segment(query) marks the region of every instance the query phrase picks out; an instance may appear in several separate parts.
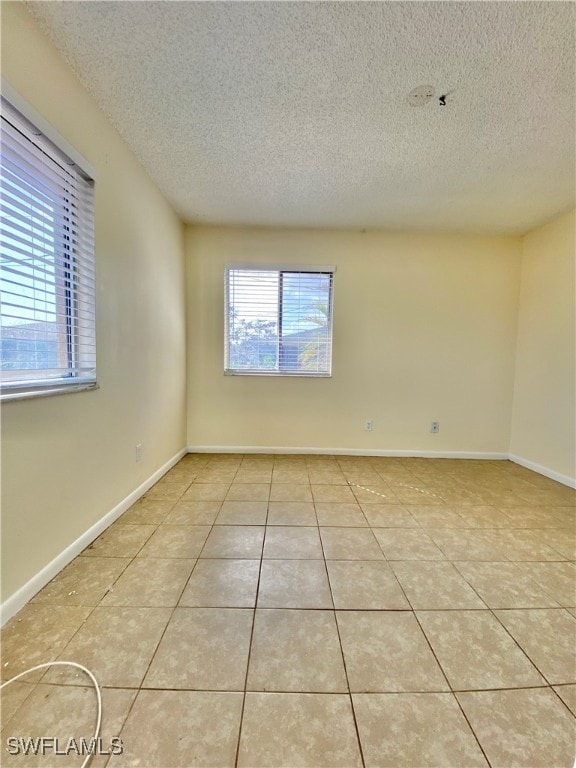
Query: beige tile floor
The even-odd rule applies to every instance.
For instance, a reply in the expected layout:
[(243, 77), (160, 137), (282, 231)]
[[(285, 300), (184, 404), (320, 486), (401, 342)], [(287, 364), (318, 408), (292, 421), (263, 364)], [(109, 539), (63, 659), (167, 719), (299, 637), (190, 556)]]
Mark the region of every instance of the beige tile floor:
[[(50, 583), (2, 630), (2, 678), (41, 662), (67, 658), (89, 666), (103, 687), (103, 746), (118, 735), (125, 745), (122, 756), (95, 758), (95, 767), (143, 766), (147, 768), (353, 766), (464, 768), (489, 765), (500, 768), (572, 768), (575, 751), (576, 679), (575, 491), (509, 462), (316, 456), (188, 455)], [(7, 736), (91, 737), (96, 698), (81, 673), (52, 669), (3, 690), (2, 766), (79, 766), (78, 756), (33, 758), (5, 754)]]

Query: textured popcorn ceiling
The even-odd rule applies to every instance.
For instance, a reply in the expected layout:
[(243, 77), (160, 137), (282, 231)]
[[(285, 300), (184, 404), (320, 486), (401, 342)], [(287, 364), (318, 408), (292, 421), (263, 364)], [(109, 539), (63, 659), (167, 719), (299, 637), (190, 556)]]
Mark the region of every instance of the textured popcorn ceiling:
[[(189, 222), (283, 226), (385, 228), (512, 233), (525, 232), (574, 205), (574, 4), (561, 2), (95, 2), (27, 2), (28, 7), (182, 217)], [(407, 94), (418, 85), (434, 85), (437, 97), (423, 107), (408, 106)], [(436, 98), (448, 92), (445, 108)]]

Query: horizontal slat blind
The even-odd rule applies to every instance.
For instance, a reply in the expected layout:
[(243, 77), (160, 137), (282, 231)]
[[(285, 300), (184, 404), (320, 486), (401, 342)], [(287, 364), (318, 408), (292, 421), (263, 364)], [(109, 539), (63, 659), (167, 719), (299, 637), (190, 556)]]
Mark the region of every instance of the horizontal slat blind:
[(85, 384), (96, 381), (94, 225), (93, 181), (6, 101), (2, 98), (2, 115), (0, 187), (0, 314), (1, 326), (0, 371), (3, 393), (20, 389)]
[(319, 267), (315, 270), (290, 268), (278, 269), (255, 267), (231, 267), (226, 269), (225, 368), (226, 373), (279, 374), (299, 376), (327, 376), (331, 374), (332, 343), (332, 313), (333, 267)]

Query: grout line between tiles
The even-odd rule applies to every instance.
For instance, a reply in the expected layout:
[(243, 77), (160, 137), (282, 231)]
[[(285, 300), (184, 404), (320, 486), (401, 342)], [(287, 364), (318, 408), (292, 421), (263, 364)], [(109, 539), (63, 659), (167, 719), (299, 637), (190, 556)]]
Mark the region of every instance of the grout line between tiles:
[[(546, 681), (547, 685), (552, 686), (553, 684), (547, 677), (534, 660), (530, 657), (528, 653), (520, 644), (518, 640), (514, 637), (510, 631), (504, 624), (497, 615), (495, 611), (500, 609), (489, 609), (494, 617), (503, 628), (529, 662), (540, 675)], [(525, 610), (565, 610), (562, 608), (552, 608), (550, 609), (522, 609)], [(501, 609), (503, 610), (517, 610), (515, 609)]]
[[(137, 699), (140, 693), (143, 689), (142, 686), (164, 637), (178, 607), (183, 594), (194, 571), (207, 540), (215, 524), (211, 523), (210, 530), (196, 558), (188, 578), (183, 586), (179, 596), (175, 604), (172, 608), (170, 615), (167, 621), (151, 656), (148, 664), (139, 684), (136, 695), (130, 705), (127, 711), (118, 735), (121, 736)], [(180, 500), (184, 494), (181, 495)]]
[[(413, 607), (412, 608), (412, 613), (429, 648), (445, 680), (451, 693), (462, 713), (478, 746), (487, 762), (488, 765), (491, 765), (478, 737), (471, 724), (466, 716), (458, 699), (454, 692), (442, 665), (437, 657), (435, 652), (423, 628)], [(389, 566), (397, 582), (409, 605), (413, 606), (407, 594), (399, 580), (393, 568)]]
[(416, 611), (413, 611), (414, 617), (426, 641), (435, 660), (445, 679), (451, 693), (468, 725), (472, 734), (488, 765), (492, 765), (480, 741), (480, 739), (468, 718), (458, 698), (455, 694), (455, 691), (450, 682), (446, 673), (435, 652), (429, 639), (420, 622)]
[[(252, 624), (248, 648), (248, 652), (244, 682), (244, 686), (237, 741), (234, 764), (235, 768), (237, 767), (240, 753), (240, 748), (247, 693), (247, 685), (250, 668), (251, 657), (257, 608), (262, 570), (264, 548), (266, 539), (268, 514), (269, 514), (269, 499), (268, 499), (265, 523), (260, 555), (260, 561), (254, 603)], [(271, 486), (270, 484), (269, 496), (270, 498)]]
[(333, 617), (336, 629), (338, 640), (348, 691), (347, 690), (355, 730), (360, 756), (363, 768), (366, 766), (360, 734), (350, 684), (347, 666), (337, 616), (333, 591), (324, 550), (324, 545), (321, 535), (320, 537), (321, 546), (324, 557), (323, 560), (333, 608)]

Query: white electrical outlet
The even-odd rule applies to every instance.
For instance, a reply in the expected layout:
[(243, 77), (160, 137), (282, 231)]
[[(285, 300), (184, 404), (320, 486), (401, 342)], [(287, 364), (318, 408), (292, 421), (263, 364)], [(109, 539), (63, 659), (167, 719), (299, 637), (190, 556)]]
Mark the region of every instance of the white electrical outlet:
[(136, 462), (140, 462), (142, 457), (142, 444), (137, 444), (135, 447), (135, 458)]
[(372, 431), (373, 427), (373, 422), (371, 419), (367, 419), (365, 422), (365, 430), (368, 431)]
[(431, 433), (438, 433), (439, 431), (439, 422), (437, 421), (433, 421), (431, 424)]

